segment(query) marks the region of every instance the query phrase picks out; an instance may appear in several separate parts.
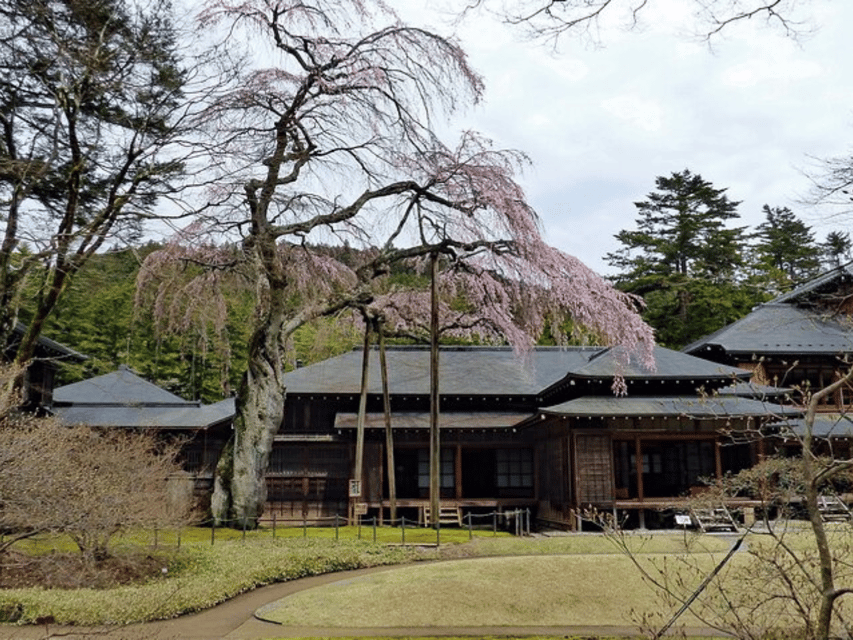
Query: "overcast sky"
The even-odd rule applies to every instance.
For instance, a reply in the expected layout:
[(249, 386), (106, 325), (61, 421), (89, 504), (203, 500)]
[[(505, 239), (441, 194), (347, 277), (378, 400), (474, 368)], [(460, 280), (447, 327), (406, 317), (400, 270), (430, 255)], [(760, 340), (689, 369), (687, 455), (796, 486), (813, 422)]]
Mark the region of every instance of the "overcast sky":
[[(853, 1), (812, 0), (810, 13), (819, 30), (796, 42), (755, 22), (730, 29), (710, 48), (681, 30), (689, 17), (675, 12), (688, 5), (684, 0), (657, 0), (644, 15), (644, 29), (628, 32), (617, 27), (602, 31), (603, 48), (593, 48), (574, 39), (563, 39), (559, 53), (523, 40), (520, 34), (482, 16), (454, 29), (486, 83), (485, 103), (463, 117), (457, 125), (483, 131), (500, 146), (525, 150), (535, 164), (523, 178), (530, 200), (543, 218), (547, 240), (602, 273), (609, 271), (602, 257), (619, 246), (612, 236), (623, 228), (632, 228), (637, 213), (633, 204), (654, 189), (654, 178), (688, 168), (738, 200), (743, 223), (753, 227), (763, 221), (761, 206), (788, 206), (811, 225), (819, 241), (844, 223), (799, 203), (811, 184), (802, 172), (815, 164), (809, 159), (846, 155), (853, 147)], [(440, 33), (452, 32), (439, 15), (413, 9), (411, 0), (401, 0), (403, 16), (411, 22), (428, 22)]]

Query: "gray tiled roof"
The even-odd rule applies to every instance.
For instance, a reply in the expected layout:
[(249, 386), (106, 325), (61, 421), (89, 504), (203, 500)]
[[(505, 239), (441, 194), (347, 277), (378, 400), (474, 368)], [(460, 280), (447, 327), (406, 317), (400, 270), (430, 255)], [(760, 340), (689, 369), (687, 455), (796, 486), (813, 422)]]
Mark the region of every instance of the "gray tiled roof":
[(631, 396), (624, 397), (608, 396), (586, 396), (553, 406), (540, 409), (542, 414), (571, 417), (614, 417), (653, 416), (668, 417), (683, 416), (701, 418), (714, 418), (780, 415), (788, 415), (799, 412), (787, 407), (733, 396), (718, 396), (706, 398), (694, 397), (653, 397)]
[[(523, 354), (516, 354), (510, 347), (442, 347), (440, 358), (440, 390), (443, 395), (494, 395), (534, 396), (570, 376), (581, 378), (611, 379), (619, 371), (628, 379), (727, 379), (734, 375), (748, 375), (743, 371), (658, 347), (655, 351), (657, 366), (655, 371), (647, 371), (632, 361), (624, 368), (611, 350), (599, 347), (540, 347)], [(289, 394), (358, 394), (360, 389), (362, 354), (360, 348), (340, 356), (290, 372), (283, 379)], [(429, 349), (424, 347), (394, 347), (387, 350), (390, 393), (424, 395), (429, 393)], [(378, 351), (373, 350), (370, 358), (369, 393), (381, 393)]]
[(235, 411), (234, 399), (230, 398), (214, 404), (201, 406), (191, 403), (181, 406), (69, 406), (56, 408), (55, 413), (63, 424), (72, 425), (83, 424), (91, 426), (109, 427), (173, 429), (198, 429), (212, 426), (233, 418)]
[(72, 403), (76, 405), (110, 405), (133, 406), (158, 405), (163, 406), (198, 405), (169, 392), (142, 378), (126, 367), (120, 366), (117, 371), (60, 387), (54, 390), (54, 404)]
[(835, 282), (850, 281), (853, 277), (853, 262), (851, 262), (822, 274), (796, 287), (789, 292), (781, 295), (770, 302), (775, 303), (789, 303), (797, 301), (807, 294), (818, 291), (823, 288), (829, 285), (835, 286)]
[(54, 412), (63, 423), (71, 425), (80, 424), (104, 427), (179, 429), (195, 429), (208, 427), (232, 419), (235, 413), (235, 400), (231, 398), (209, 405), (187, 401), (142, 378), (123, 365), (118, 371), (61, 387), (54, 391)]
[[(814, 421), (812, 431), (813, 436), (818, 438), (839, 437), (853, 437), (853, 420), (849, 415), (829, 414), (816, 414)], [(797, 437), (802, 437), (806, 432), (805, 420), (802, 418), (797, 419), (788, 419), (782, 426), (787, 427), (788, 431)]]
[(719, 347), (731, 354), (818, 354), (831, 355), (853, 352), (853, 328), (838, 319), (817, 314), (790, 304), (768, 304), (760, 306), (744, 318), (684, 348), (685, 353), (701, 356), (704, 350)]
[[(505, 429), (514, 427), (520, 423), (533, 418), (532, 414), (493, 412), (439, 412), (439, 429)], [(430, 424), (430, 414), (423, 412), (394, 412), (391, 417), (392, 429), (428, 429)], [(335, 420), (335, 428), (342, 429), (353, 429), (357, 427), (357, 413), (337, 413)], [(380, 413), (366, 413), (365, 418), (365, 427), (372, 429), (385, 429), (384, 414)]]
[[(37, 340), (38, 347), (50, 357), (81, 362), (87, 360), (86, 356), (60, 343), (45, 336), (40, 335)], [(13, 331), (13, 336), (12, 340), (13, 344), (19, 344), (27, 329), (26, 325), (18, 322)]]
[(628, 380), (635, 379), (733, 379), (750, 375), (745, 370), (714, 363), (662, 347), (656, 346), (654, 350), (655, 369), (650, 371), (638, 363), (636, 355), (632, 355), (626, 364), (620, 354), (625, 352), (620, 349), (607, 349), (589, 359), (587, 363), (568, 371), (574, 377), (606, 378), (613, 376), (617, 370)]
[[(443, 394), (534, 395), (565, 375), (567, 369), (584, 364), (589, 356), (599, 350), (591, 348), (540, 348), (518, 356), (511, 348), (491, 347), (442, 347), (439, 363), (440, 390)], [(284, 381), (288, 393), (325, 393), (358, 394), (360, 390), (362, 351), (357, 349), (347, 353), (285, 374)], [(429, 394), (429, 349), (424, 347), (388, 347), (387, 352), (390, 390), (392, 394)], [(369, 393), (381, 393), (378, 350), (373, 349), (370, 359)]]
[(777, 399), (782, 398), (793, 391), (788, 387), (780, 387), (765, 385), (749, 382), (740, 383), (721, 388), (716, 392), (720, 395), (730, 395), (759, 400)]

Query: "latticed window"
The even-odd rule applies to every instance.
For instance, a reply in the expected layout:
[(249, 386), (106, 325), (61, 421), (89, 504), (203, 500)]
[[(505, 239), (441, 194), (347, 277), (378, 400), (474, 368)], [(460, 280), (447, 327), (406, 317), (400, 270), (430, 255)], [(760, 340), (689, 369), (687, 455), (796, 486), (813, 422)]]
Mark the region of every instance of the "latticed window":
[(268, 469), (268, 473), (285, 476), (302, 476), (304, 472), (303, 466), (304, 452), (303, 447), (293, 446), (274, 446), (271, 452)]
[[(440, 463), (440, 488), (446, 489), (455, 487), (455, 450), (451, 448), (444, 448), (441, 450)], [(418, 449), (418, 489), (429, 489), (429, 451), (425, 449)]]
[(533, 462), (532, 449), (498, 449), (496, 453), (496, 483), (498, 488), (528, 488), (533, 486)]

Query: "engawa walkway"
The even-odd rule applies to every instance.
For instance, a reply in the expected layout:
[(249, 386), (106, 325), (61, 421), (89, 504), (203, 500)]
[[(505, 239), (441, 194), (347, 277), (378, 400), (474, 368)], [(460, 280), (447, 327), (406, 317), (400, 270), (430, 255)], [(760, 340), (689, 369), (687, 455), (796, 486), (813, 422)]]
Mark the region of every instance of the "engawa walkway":
[[(255, 617), (255, 611), (265, 605), (302, 590), (373, 572), (392, 570), (400, 566), (396, 565), (371, 568), (312, 577), (262, 587), (236, 597), (209, 610), (169, 620), (133, 625), (119, 628), (39, 627), (18, 627), (0, 624), (0, 640), (33, 640), (40, 639), (87, 640), (97, 638), (108, 640), (257, 640), (277, 638), (355, 636), (370, 637), (407, 636), (480, 636), (485, 635), (512, 636), (551, 635), (561, 637), (572, 635), (587, 637), (642, 637), (634, 628), (623, 626), (593, 627), (578, 626), (564, 627), (482, 627), (470, 628), (448, 627), (379, 628), (311, 627), (290, 627), (263, 621)], [(687, 629), (688, 636), (726, 637), (711, 629)]]

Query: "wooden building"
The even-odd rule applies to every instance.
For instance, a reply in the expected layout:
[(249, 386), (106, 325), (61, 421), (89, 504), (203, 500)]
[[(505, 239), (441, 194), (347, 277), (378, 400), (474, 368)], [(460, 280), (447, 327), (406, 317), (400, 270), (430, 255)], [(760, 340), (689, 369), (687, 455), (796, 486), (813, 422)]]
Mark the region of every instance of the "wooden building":
[[(853, 263), (849, 263), (820, 276), (767, 303), (758, 306), (747, 316), (684, 348), (684, 352), (710, 361), (750, 370), (754, 383), (789, 388), (791, 400), (796, 403), (802, 396), (802, 391), (820, 389), (837, 379), (839, 372), (846, 369), (843, 359), (853, 356)], [(849, 411), (853, 402), (853, 384), (828, 397), (820, 409), (827, 413)]]
[[(598, 347), (538, 348), (520, 355), (501, 347), (443, 347), (440, 356), (441, 499), (443, 507), (468, 512), (531, 508), (539, 519), (572, 526), (578, 508), (628, 509), (640, 519), (648, 509), (674, 505), (701, 484), (701, 479), (744, 468), (757, 460), (757, 451), (750, 445), (733, 443), (725, 431), (746, 431), (784, 412), (782, 407), (734, 393), (715, 393), (750, 378), (751, 373), (662, 348), (655, 348), (656, 369), (649, 372), (612, 349)], [(357, 350), (287, 374), (284, 381), (288, 391), (285, 420), (275, 442), (268, 474), (268, 510), (286, 517), (317, 521), (349, 510), (348, 480), (352, 478), (362, 354)], [(407, 518), (421, 517), (428, 504), (429, 351), (420, 347), (395, 347), (388, 351), (397, 504)], [(356, 500), (368, 513), (387, 514), (389, 503), (380, 376), (375, 352), (370, 362), (362, 493)], [(629, 391), (625, 397), (613, 395), (613, 375), (622, 375)]]
[[(754, 309), (749, 315), (686, 347), (683, 352), (711, 361), (750, 370), (753, 384), (767, 384), (787, 389), (786, 401), (793, 406), (802, 406), (808, 392), (818, 390), (832, 383), (850, 368), (853, 355), (853, 263), (848, 263), (825, 273)], [(819, 413), (812, 428), (812, 434), (824, 443), (827, 452), (837, 456), (853, 457), (853, 422), (850, 417), (853, 406), (853, 384), (847, 384), (825, 398), (818, 408)], [(796, 453), (799, 449), (799, 440), (806, 428), (802, 419), (792, 418), (780, 427), (779, 437), (767, 445), (782, 453)]]
[[(86, 360), (86, 356), (74, 350), (44, 336), (40, 336), (37, 340), (34, 357), (27, 367), (23, 384), (23, 407), (28, 410), (35, 411), (40, 411), (52, 404), (57, 367), (58, 363), (62, 361), (71, 362), (81, 362)], [(5, 346), (2, 360), (13, 361), (21, 340), (26, 332), (26, 326), (18, 322), (13, 330), (10, 343)]]
[(120, 366), (117, 371), (54, 389), (51, 411), (65, 424), (115, 429), (154, 430), (166, 437), (180, 438), (182, 442), (183, 467), (193, 478), (196, 490), (200, 497), (207, 498), (213, 486), (213, 475), (220, 453), (231, 433), (231, 424), (234, 414), (234, 398), (208, 405), (185, 400), (142, 378), (126, 366)]

